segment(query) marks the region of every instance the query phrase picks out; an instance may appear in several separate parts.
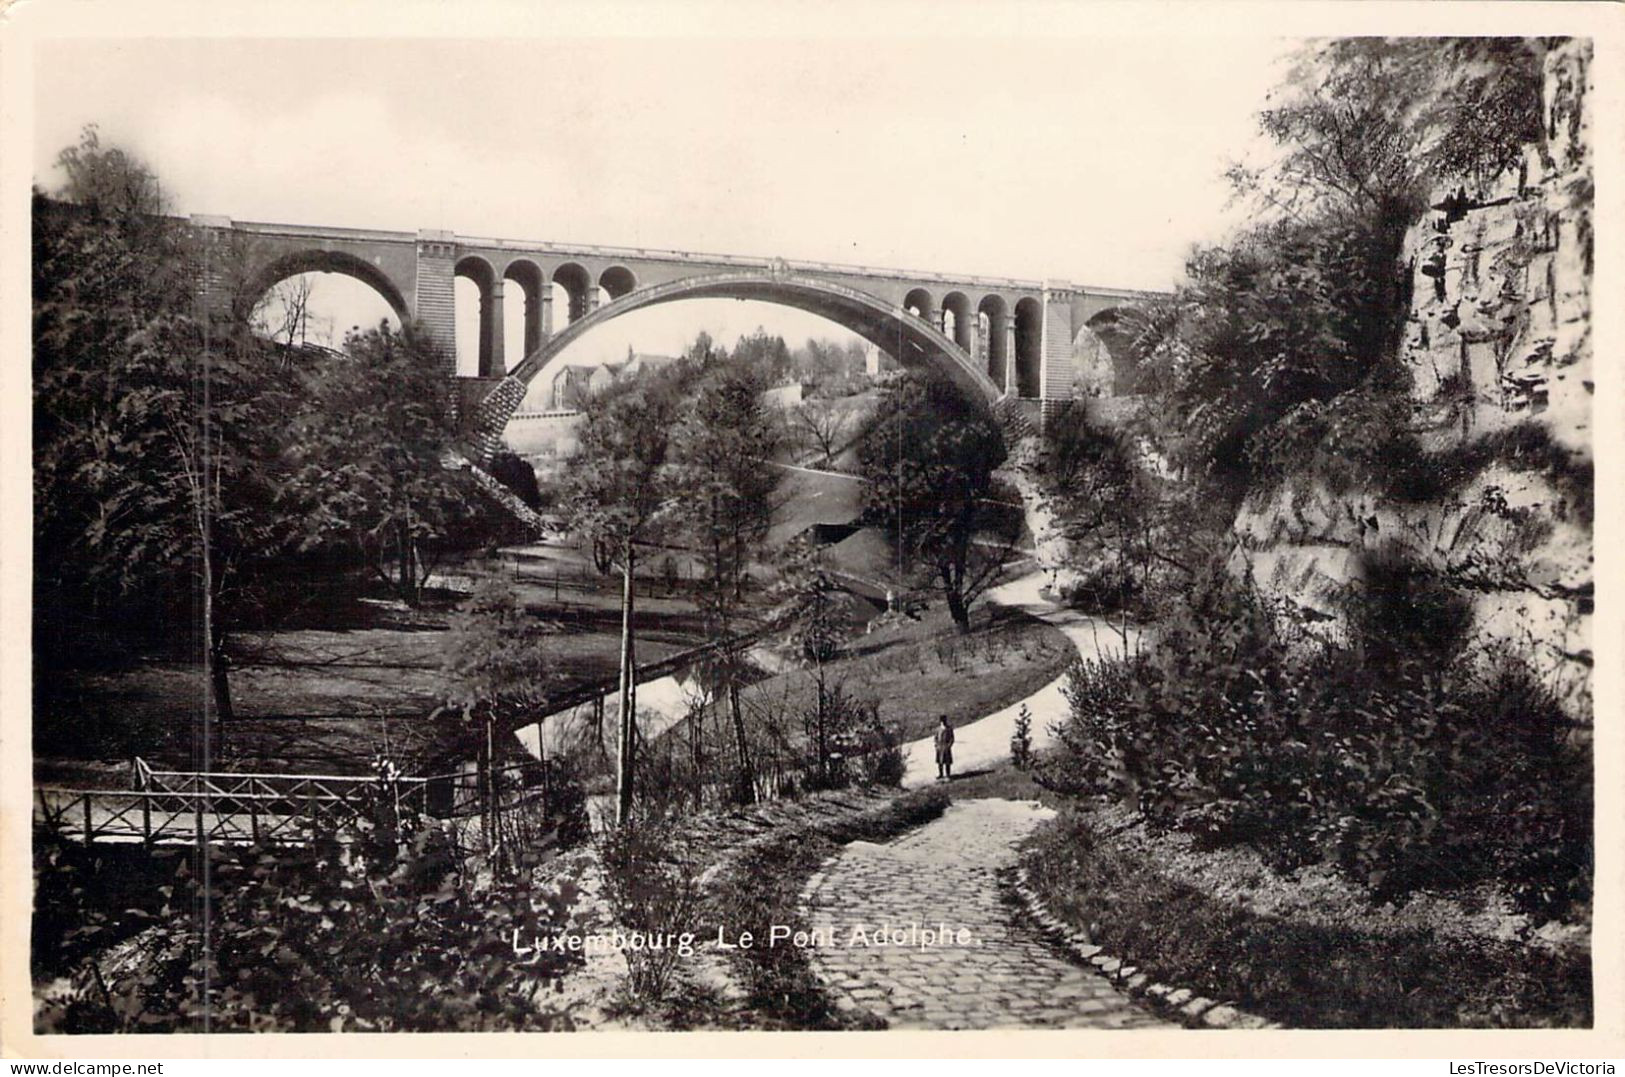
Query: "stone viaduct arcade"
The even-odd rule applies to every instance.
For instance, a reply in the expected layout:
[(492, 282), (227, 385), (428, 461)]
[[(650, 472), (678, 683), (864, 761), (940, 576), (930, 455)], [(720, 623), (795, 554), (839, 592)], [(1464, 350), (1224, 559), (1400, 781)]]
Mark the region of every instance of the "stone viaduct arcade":
[[(336, 272), (357, 278), (374, 288), (402, 320), (417, 319), (442, 346), (472, 449), (487, 459), (530, 386), (569, 344), (614, 317), (652, 305), (692, 298), (740, 298), (778, 303), (821, 315), (855, 332), (904, 364), (936, 362), (964, 388), (994, 405), (1033, 414), (1076, 395), (1109, 396), (1124, 392), (1119, 373), (1096, 331), (1107, 332), (1120, 309), (1155, 293), (1045, 281), (902, 271), (836, 264), (656, 250), (463, 237), (447, 231), (398, 232), (245, 222), (195, 215), (190, 222), (217, 257), (209, 257), (204, 296), (217, 308), (252, 304), (280, 281), (303, 272)], [(479, 293), (478, 374), (455, 378), (456, 280), (470, 279)], [(523, 294), (523, 356), (504, 355), (506, 295), (511, 289)]]

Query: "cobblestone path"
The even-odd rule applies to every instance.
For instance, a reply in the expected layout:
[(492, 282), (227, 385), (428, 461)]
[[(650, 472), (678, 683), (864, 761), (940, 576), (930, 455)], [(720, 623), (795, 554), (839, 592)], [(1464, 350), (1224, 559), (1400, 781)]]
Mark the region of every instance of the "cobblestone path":
[[(955, 802), (940, 819), (885, 845), (854, 841), (811, 878), (801, 894), (808, 921), (819, 935), (811, 951), (812, 965), (840, 1005), (861, 1007), (896, 1028), (967, 1029), (1002, 1028), (1126, 1028), (1171, 1027), (1145, 1011), (1097, 972), (1066, 959), (1001, 898), (998, 871), (1017, 862), (1015, 844), (1052, 812), (1027, 802), (987, 799)], [(878, 935), (898, 943), (873, 944)]]

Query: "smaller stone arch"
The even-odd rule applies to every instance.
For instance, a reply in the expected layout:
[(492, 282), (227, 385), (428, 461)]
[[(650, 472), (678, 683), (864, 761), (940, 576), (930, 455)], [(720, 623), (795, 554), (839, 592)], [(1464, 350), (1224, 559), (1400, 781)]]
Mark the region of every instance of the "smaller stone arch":
[(1140, 372), (1134, 358), (1133, 340), (1136, 330), (1133, 307), (1111, 307), (1097, 313), (1086, 321), (1085, 328), (1100, 341), (1109, 359), (1111, 375), (1111, 396), (1126, 396), (1135, 394), (1138, 390)]
[(1042, 387), (1042, 308), (1037, 299), (1027, 295), (1016, 302), (1014, 314), (1015, 338), (1014, 375), (1015, 394), (1023, 398), (1039, 398)]
[(590, 273), (580, 263), (568, 262), (556, 267), (552, 280), (563, 288), (567, 297), (567, 322), (572, 323), (587, 315), (596, 305), (596, 286)]
[(952, 339), (969, 354), (975, 354), (976, 350), (975, 344), (977, 323), (972, 314), (969, 299), (963, 292), (952, 291), (943, 297), (941, 308), (944, 314), (943, 325), (944, 334)]
[(978, 338), (982, 346), (982, 353), (978, 357), (983, 363), (989, 378), (1002, 388), (1008, 389), (1009, 339), (1007, 305), (1003, 297), (995, 293), (986, 295), (980, 301), (977, 308)]
[(612, 301), (629, 293), (636, 288), (636, 278), (632, 271), (622, 265), (614, 265), (605, 269), (599, 278), (599, 285)]
[(902, 307), (910, 313), (928, 322), (935, 324), (932, 316), (935, 306), (931, 295), (925, 288), (915, 288), (908, 292), (903, 301)]
[(356, 256), (340, 251), (313, 249), (292, 253), (273, 260), (253, 274), (237, 297), (233, 312), (239, 319), (246, 320), (251, 316), (262, 297), (281, 281), (305, 273), (337, 273), (359, 280), (379, 293), (403, 324), (410, 318), (410, 311), (402, 289), (378, 267)]
[(524, 320), (523, 353), (527, 356), (541, 346), (544, 336), (544, 326), (542, 313), (544, 289), (548, 287), (544, 272), (535, 262), (524, 258), (511, 260), (504, 269), (503, 276), (521, 289), (524, 299)]

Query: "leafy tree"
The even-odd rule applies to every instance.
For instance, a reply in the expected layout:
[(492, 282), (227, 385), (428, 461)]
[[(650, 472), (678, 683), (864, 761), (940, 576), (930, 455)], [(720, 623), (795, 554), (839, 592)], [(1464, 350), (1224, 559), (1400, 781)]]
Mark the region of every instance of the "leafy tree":
[(680, 415), (680, 389), (691, 374), (686, 362), (612, 386), (585, 402), (578, 449), (569, 469), (565, 508), (574, 528), (622, 574), (622, 640), (620, 652), (620, 736), (617, 763), (617, 821), (624, 824), (631, 812), (635, 774), (635, 574), (639, 548), (670, 515), (674, 487), (669, 466), (671, 432)]
[(196, 271), (216, 253), (195, 246), (184, 226), (153, 214), (164, 206), (158, 182), (138, 161), (101, 142), (90, 127), (79, 144), (61, 154), (70, 204), (35, 196), (35, 519), (37, 610), (48, 611), (41, 636), (47, 661), (72, 653), (72, 610), (102, 630), (143, 608), (158, 614), (158, 624), (179, 616), (196, 629), (212, 705), (200, 729), (216, 732), (232, 713), (228, 674), (229, 628), (240, 620), (256, 595), (250, 581), (285, 545), (270, 511), (284, 416), (297, 389), (238, 326), (213, 323), (196, 309)]
[(1041, 453), (1035, 469), (1044, 498), (1061, 520), (1065, 538), (1079, 540), (1111, 528), (1132, 505), (1139, 470), (1131, 450), (1121, 435), (1091, 420), (1085, 407), (1071, 403), (1044, 423), (1041, 438)]
[(767, 534), (772, 515), (772, 494), (782, 474), (769, 463), (781, 438), (781, 428), (760, 399), (766, 381), (759, 372), (737, 357), (723, 361), (714, 361), (699, 380), (672, 438), (672, 479), (681, 492), (674, 521), (702, 556), (710, 585), (699, 593), (708, 638), (721, 647), (709, 663), (711, 675), (726, 698), (735, 730), (741, 790), (754, 787), (745, 725), (739, 695), (745, 661), (733, 641), (750, 562)]
[(740, 337), (729, 353), (734, 362), (754, 371), (764, 386), (772, 384), (788, 374), (792, 366), (792, 357), (789, 349), (782, 337), (769, 334), (759, 326), (754, 332)]
[(810, 339), (792, 354), (793, 371), (809, 389), (811, 395), (819, 397), (835, 397), (852, 394), (867, 386), (869, 380), (864, 376), (866, 350), (863, 342), (854, 340), (842, 345), (828, 340)]
[(1187, 265), (1189, 281), (1169, 304), (1171, 328), (1142, 359), (1149, 367), (1181, 460), (1191, 473), (1237, 488), (1273, 466), (1262, 436), (1300, 409), (1319, 406), (1358, 388), (1399, 389), (1405, 384), (1395, 354), (1405, 312), (1404, 277), (1397, 263), (1399, 235), (1379, 236), (1359, 220), (1285, 221), (1263, 226), (1227, 245), (1198, 250)]
[(495, 579), (481, 582), (467, 603), (452, 617), (444, 657), (447, 704), (461, 713), (468, 724), (478, 724), (479, 741), (478, 756), (485, 831), (489, 839), (498, 831), (492, 809), (498, 800), (495, 745), (498, 729), (509, 731), (545, 717), (549, 696), (558, 683), (557, 663), (548, 642), (555, 628), (528, 615), (511, 587)]
[(228, 677), (228, 628), (241, 614), (243, 563), (269, 557), (285, 541), (282, 523), (269, 511), (280, 469), (279, 440), (266, 434), (280, 429), (278, 403), (291, 395), (270, 385), (258, 352), (250, 347), (214, 347), (195, 322), (179, 318), (154, 322), (135, 337), (132, 370), (136, 383), (125, 392), (119, 409), (140, 431), (133, 445), (154, 485), (139, 487), (127, 496), (146, 503), (150, 524), (119, 537), (112, 545), (134, 541), (133, 557), (167, 554), (192, 567), (199, 597), (205, 661), (218, 721), (229, 722), (232, 714)]
[(1016, 537), (1014, 519), (991, 503), (996, 489), (993, 474), (1007, 457), (1002, 435), (993, 418), (942, 377), (914, 374), (895, 383), (886, 394), (859, 446), (860, 467), (867, 480), (865, 515), (874, 525), (884, 527), (906, 571), (934, 575), (959, 630), (969, 632), (969, 604), (995, 580)]
[(1480, 188), (1516, 162), (1525, 142), (1539, 137), (1541, 41), (1517, 39), (1410, 39), (1350, 38), (1310, 43), (1260, 116), (1260, 128), (1272, 144), (1267, 163), (1229, 171), (1238, 194), (1258, 204), (1258, 223), (1227, 243), (1196, 251), (1187, 265), (1189, 283), (1146, 323), (1137, 350), (1160, 394), (1170, 432), (1177, 434), (1188, 469), (1239, 492), (1254, 479), (1313, 458), (1304, 449), (1337, 430), (1365, 429), (1364, 444), (1344, 444), (1340, 451), (1374, 459), (1390, 455), (1391, 423), (1367, 421), (1377, 400), (1402, 397), (1406, 382), (1395, 358), (1409, 300), (1409, 274), (1399, 262), (1406, 232), (1426, 207), (1429, 190), (1442, 183), (1469, 182)]
[[(1429, 167), (1440, 176), (1465, 178), (1481, 188), (1497, 175), (1517, 164), (1525, 146), (1535, 145), (1545, 152), (1542, 79), (1548, 40), (1539, 38), (1473, 38), (1442, 39), (1443, 63), (1431, 66), (1443, 83), (1437, 93), (1420, 99), (1431, 106), (1429, 121), (1437, 136), (1428, 151)], [(1428, 39), (1402, 40), (1411, 49), (1426, 48)]]
[(296, 439), (290, 450), (294, 470), (282, 496), (282, 506), (299, 524), (304, 548), (346, 545), (407, 604), (420, 604), (423, 587), (458, 524), (462, 525), (479, 498), (466, 478), (445, 466), (454, 449), (455, 426), (435, 344), (410, 322), (397, 331), (383, 323), (376, 329), (348, 337), (345, 357), (322, 362), (311, 375), (308, 406), (296, 421)]
[(1041, 451), (1031, 467), (1035, 484), (1084, 573), (1082, 584), (1089, 593), (1070, 596), (1074, 602), (1084, 599), (1101, 611), (1128, 607), (1144, 586), (1147, 562), (1158, 553), (1151, 525), (1155, 496), (1125, 435), (1091, 420), (1084, 406), (1073, 403), (1045, 421), (1041, 436)]
[(1312, 42), (1300, 50), (1284, 82), (1260, 113), (1260, 129), (1280, 149), (1268, 165), (1251, 168), (1237, 165), (1230, 172), (1239, 190), (1299, 220), (1334, 213), (1351, 214), (1370, 222), (1385, 221), (1403, 231), (1423, 208), (1430, 184), (1462, 180), (1481, 188), (1518, 162), (1525, 145), (1542, 145), (1541, 71), (1547, 44), (1540, 38), (1341, 38)]
[(752, 554), (767, 533), (773, 507), (771, 496), (780, 481), (780, 472), (769, 463), (783, 437), (782, 427), (760, 398), (766, 381), (737, 357), (712, 366), (697, 383), (672, 438), (674, 475), (688, 497), (680, 521), (697, 549), (701, 549), (714, 590), (708, 601), (736, 606), (741, 599)]
[(79, 143), (61, 151), (55, 161), (66, 177), (58, 196), (99, 216), (118, 219), (153, 218), (169, 209), (168, 200), (157, 177), (144, 162), (116, 146), (103, 146), (97, 124), (88, 124), (82, 129)]
[(550, 694), (557, 684), (558, 667), (549, 642), (555, 629), (527, 613), (512, 588), (496, 580), (482, 582), (461, 609), (452, 617), (444, 657), (447, 702), (467, 715), (482, 711), (507, 728), (520, 727), (544, 711)]
[(828, 675), (828, 665), (839, 653), (843, 627), (837, 600), (844, 591), (828, 571), (816, 546), (800, 537), (785, 547), (778, 560), (778, 578), (772, 591), (774, 622), (784, 625), (804, 658), (812, 663), (816, 693), (814, 710), (807, 716), (810, 736), (816, 753), (819, 786), (830, 787), (829, 756), (831, 735), (836, 731), (834, 721), (836, 705)]

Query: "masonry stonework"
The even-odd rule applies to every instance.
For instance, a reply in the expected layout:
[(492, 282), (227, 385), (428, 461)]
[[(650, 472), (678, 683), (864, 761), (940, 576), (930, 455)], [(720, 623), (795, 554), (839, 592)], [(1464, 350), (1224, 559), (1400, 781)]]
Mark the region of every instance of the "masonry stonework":
[[(240, 222), (219, 216), (193, 218), (206, 252), (224, 251), (204, 282), (205, 301), (218, 308), (252, 301), (282, 278), (307, 271), (344, 272), (376, 288), (402, 319), (416, 319), (437, 345), (448, 377), (456, 374), (457, 311), (456, 282), (460, 270), (482, 273), (478, 373), (453, 394), (459, 412), (474, 441), (491, 441), (489, 426), (516, 410), (528, 386), (583, 322), (583, 330), (655, 301), (720, 294), (779, 302), (830, 318), (908, 362), (944, 359), (953, 375), (990, 400), (1012, 395), (1050, 401), (1051, 410), (1079, 392), (1073, 351), (1075, 331), (1099, 310), (1136, 302), (1153, 294), (1061, 282), (907, 272), (846, 265), (667, 251), (464, 238), (448, 231), (393, 232)], [(503, 357), (502, 291), (510, 278), (524, 291), (527, 356)], [(960, 332), (958, 319), (980, 309), (1007, 312), (988, 332), (1003, 335), (1004, 366), (990, 378), (980, 332)], [(553, 325), (552, 287), (565, 287), (575, 316), (568, 325)], [(918, 319), (904, 312), (905, 299), (929, 296)], [(1031, 312), (1031, 332), (1016, 333), (1017, 307)], [(607, 280), (619, 288), (601, 308), (599, 285)], [(236, 261), (236, 278), (228, 281), (225, 262)], [(954, 303), (952, 335), (945, 312)], [(475, 399), (491, 385), (497, 386), (488, 399)]]
[(455, 311), (454, 266), (457, 255), (456, 239), (450, 232), (420, 231), (417, 240), (417, 263), (416, 286), (413, 299), (413, 315), (422, 324), (445, 355), (448, 375), (455, 374)]

